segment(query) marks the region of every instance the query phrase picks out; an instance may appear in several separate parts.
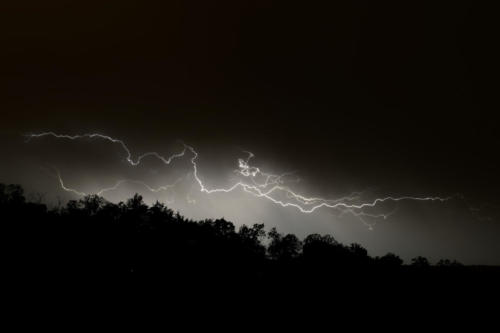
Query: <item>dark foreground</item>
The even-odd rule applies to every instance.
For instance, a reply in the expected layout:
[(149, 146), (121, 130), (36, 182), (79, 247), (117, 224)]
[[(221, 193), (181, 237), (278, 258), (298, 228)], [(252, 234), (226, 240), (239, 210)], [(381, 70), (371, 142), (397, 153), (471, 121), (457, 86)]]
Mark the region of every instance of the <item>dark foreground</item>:
[(415, 258), (410, 265), (404, 265), (398, 255), (390, 254), (377, 258), (370, 257), (365, 249), (357, 244), (345, 245), (338, 243), (332, 236), (310, 235), (302, 241), (292, 234), (283, 235), (274, 229), (266, 233), (263, 225), (243, 226), (237, 230), (233, 224), (223, 219), (198, 221), (188, 220), (159, 203), (148, 208), (137, 195), (124, 203), (112, 204), (97, 196), (90, 196), (78, 201), (70, 201), (64, 208), (49, 210), (44, 204), (27, 202), (20, 187), (0, 185), (0, 215), (2, 230), (4, 293), (17, 307), (56, 298), (66, 304), (86, 299), (98, 304), (105, 300), (153, 299), (161, 303), (174, 303), (180, 300), (190, 306), (224, 300), (229, 308), (233, 302), (295, 307), (327, 301), (332, 305), (344, 306), (345, 302), (367, 310), (384, 302), (423, 300), (438, 308), (440, 303), (461, 302), (465, 299), (490, 300), (496, 299), (500, 274), (500, 267), (465, 266), (451, 260), (443, 260), (436, 265), (430, 265), (424, 257)]

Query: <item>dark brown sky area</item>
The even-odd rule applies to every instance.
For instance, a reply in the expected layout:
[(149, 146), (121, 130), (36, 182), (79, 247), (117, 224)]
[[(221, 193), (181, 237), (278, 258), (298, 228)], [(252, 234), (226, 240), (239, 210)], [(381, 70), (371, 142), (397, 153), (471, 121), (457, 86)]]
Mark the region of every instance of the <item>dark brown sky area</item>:
[[(435, 2), (371, 1), (238, 1), (46, 1), (9, 1), (0, 5), (0, 145), (7, 162), (2, 164), (0, 182), (27, 179), (28, 167), (22, 162), (29, 158), (20, 134), (50, 130), (69, 134), (101, 132), (125, 139), (139, 152), (181, 139), (209, 151), (212, 147), (236, 146), (250, 149), (267, 161), (298, 170), (321, 195), (335, 185), (344, 192), (357, 188), (377, 188), (383, 193), (452, 195), (460, 192), (473, 207), (483, 207), (488, 220), (462, 217), (470, 224), (467, 228), (443, 233), (456, 240), (473, 230), (482, 236), (454, 244), (467, 244), (474, 255), (457, 254), (469, 262), (500, 263), (490, 248), (477, 248), (479, 243), (498, 244), (497, 227), (499, 175), (498, 92), (498, 39), (495, 10), (470, 1)], [(418, 233), (418, 226), (412, 224), (393, 244), (404, 243), (409, 231)], [(378, 243), (373, 233), (357, 240)], [(439, 250), (432, 242), (429, 254)], [(56, 154), (67, 154), (62, 145)]]

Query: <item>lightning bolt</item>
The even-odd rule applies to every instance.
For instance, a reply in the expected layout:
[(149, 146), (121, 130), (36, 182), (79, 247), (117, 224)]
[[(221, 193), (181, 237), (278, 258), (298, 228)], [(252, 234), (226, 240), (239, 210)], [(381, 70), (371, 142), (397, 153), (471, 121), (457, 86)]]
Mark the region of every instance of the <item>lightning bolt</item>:
[[(151, 156), (156, 158), (166, 165), (168, 165), (175, 159), (183, 157), (186, 151), (185, 147), (181, 152), (165, 157), (156, 152), (148, 152), (138, 156), (135, 161), (132, 157), (132, 153), (124, 141), (116, 139), (106, 135), (95, 133), (90, 133), (79, 135), (73, 135), (57, 134), (53, 132), (44, 132), (37, 134), (30, 134), (25, 137), (27, 137), (26, 142), (28, 142), (32, 139), (47, 137), (52, 137), (58, 139), (76, 140), (83, 139), (92, 139), (96, 138), (105, 140), (115, 144), (119, 144), (126, 154), (126, 161), (132, 166), (138, 166), (144, 158)], [(173, 189), (176, 185), (182, 181), (182, 178), (178, 178), (174, 183), (154, 188), (142, 181), (130, 179), (126, 179), (118, 180), (113, 186), (95, 191), (93, 194), (101, 196), (105, 193), (117, 190), (122, 185), (126, 183), (139, 184), (151, 192), (156, 193)], [(86, 196), (90, 194), (66, 186), (58, 169), (56, 171), (58, 180), (61, 188), (65, 191), (81, 196)], [(167, 203), (173, 203), (173, 201), (167, 201)]]
[(90, 134), (76, 135), (65, 135), (57, 134), (53, 132), (46, 132), (38, 134), (30, 134), (26, 136), (27, 138), (26, 142), (28, 142), (32, 139), (36, 138), (40, 138), (50, 136), (58, 139), (62, 139), (75, 140), (87, 138), (90, 139), (97, 138), (109, 141), (109, 142), (119, 144), (126, 153), (127, 154), (126, 159), (129, 164), (133, 166), (139, 165), (145, 157), (152, 156), (157, 158), (165, 164), (169, 165), (174, 159), (179, 158), (184, 156), (186, 150), (185, 149), (178, 153), (174, 154), (170, 157), (166, 158), (156, 152), (148, 152), (138, 156), (136, 160), (133, 160), (131, 152), (127, 145), (121, 140), (116, 139), (106, 135), (98, 134), (94, 133)]
[[(166, 185), (161, 186), (157, 188), (152, 187), (143, 181), (131, 179), (125, 179), (119, 180), (112, 186), (105, 188), (103, 188), (93, 193), (87, 193), (68, 187), (63, 180), (59, 170), (56, 170), (57, 176), (58, 181), (62, 189), (67, 192), (73, 193), (79, 196), (87, 196), (93, 194), (100, 196), (102, 196), (107, 192), (115, 191), (121, 186), (126, 183), (129, 183), (143, 186), (145, 188), (151, 192), (158, 193), (164, 191), (170, 191), (184, 179), (182, 178), (177, 179), (174, 183)], [(174, 201), (170, 200), (166, 200), (168, 204), (172, 204)]]
[[(367, 222), (363, 217), (378, 218), (386, 219), (393, 214), (395, 210), (385, 214), (371, 214), (362, 210), (368, 208), (374, 208), (378, 205), (385, 202), (416, 201), (435, 201), (444, 202), (453, 198), (451, 197), (439, 197), (435, 196), (421, 197), (406, 196), (398, 197), (388, 196), (375, 199), (369, 202), (364, 202), (356, 204), (350, 202), (354, 201), (359, 199), (358, 193), (338, 199), (326, 199), (319, 197), (306, 197), (295, 192), (283, 185), (283, 178), (290, 173), (276, 175), (263, 172), (258, 168), (249, 165), (249, 160), (255, 156), (250, 151), (247, 160), (239, 159), (239, 170), (234, 171), (244, 177), (251, 178), (253, 184), (250, 184), (240, 181), (227, 188), (216, 188), (210, 189), (206, 187), (198, 174), (198, 166), (197, 164), (198, 154), (194, 148), (188, 145), (185, 145), (193, 155), (191, 159), (191, 163), (193, 167), (193, 175), (200, 187), (200, 191), (208, 194), (219, 193), (228, 193), (240, 188), (244, 191), (256, 197), (265, 198), (282, 207), (293, 207), (297, 209), (302, 213), (309, 214), (323, 207), (339, 210), (342, 215), (349, 213), (357, 217), (366, 225), (371, 229), (374, 225)], [(285, 201), (272, 196), (276, 192), (284, 193), (287, 198), (292, 201)], [(261, 184), (255, 181), (256, 176), (265, 179)]]
[[(189, 160), (193, 168), (191, 173), (201, 192), (209, 195), (217, 193), (229, 193), (239, 189), (257, 198), (262, 198), (282, 207), (292, 207), (305, 214), (310, 214), (322, 208), (327, 208), (339, 212), (339, 217), (350, 213), (358, 218), (371, 229), (374, 224), (367, 222), (366, 218), (374, 219), (387, 218), (395, 213), (396, 209), (385, 213), (370, 213), (371, 210), (387, 202), (397, 203), (403, 201), (426, 202), (444, 202), (453, 198), (451, 197), (428, 196), (424, 197), (406, 196), (387, 196), (374, 199), (370, 201), (362, 201), (360, 192), (334, 199), (327, 199), (320, 197), (307, 197), (292, 190), (287, 184), (300, 181), (300, 178), (289, 179), (294, 173), (273, 174), (262, 171), (259, 167), (253, 166), (249, 163), (255, 155), (251, 152), (244, 151), (248, 157), (238, 159), (238, 169), (233, 171), (240, 179), (228, 187), (218, 188), (208, 188), (203, 181), (199, 174), (198, 159), (198, 152), (191, 146), (183, 143), (183, 150), (168, 157), (163, 156), (156, 152), (148, 152), (138, 156), (134, 161), (130, 150), (124, 141), (100, 134), (63, 135), (52, 132), (37, 133), (28, 135), (27, 143), (32, 139), (47, 137), (71, 140), (99, 138), (120, 145), (126, 154), (126, 161), (132, 166), (138, 166), (145, 157), (151, 156), (156, 158), (166, 165), (170, 164), (173, 160), (184, 157), (188, 151), (191, 155)], [(141, 185), (151, 192), (157, 192), (169, 190), (176, 186), (181, 180), (177, 180), (174, 184), (154, 188), (141, 181), (135, 180), (120, 180), (114, 186), (99, 190), (95, 194), (101, 195), (107, 192), (115, 190), (124, 183), (128, 182)], [(80, 196), (86, 196), (86, 193), (70, 188), (65, 185), (58, 171), (58, 179), (62, 189)], [(188, 198), (189, 203), (195, 203), (194, 199)]]

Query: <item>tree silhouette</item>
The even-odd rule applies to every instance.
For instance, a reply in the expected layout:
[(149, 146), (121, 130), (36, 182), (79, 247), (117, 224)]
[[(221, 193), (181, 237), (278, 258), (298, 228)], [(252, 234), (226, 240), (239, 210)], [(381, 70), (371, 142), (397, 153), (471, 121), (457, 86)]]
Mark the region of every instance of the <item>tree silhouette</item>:
[(300, 252), (302, 247), (302, 243), (296, 236), (292, 234), (288, 234), (284, 235), (278, 232), (274, 226), (267, 235), (271, 241), (268, 247), (268, 252), (271, 258), (277, 260), (288, 261), (298, 256)]
[(396, 268), (402, 265), (403, 261), (400, 257), (393, 253), (388, 253), (382, 257), (376, 259), (381, 266), (388, 268)]
[[(49, 281), (59, 281), (62, 276), (71, 281), (75, 279), (99, 279), (112, 276), (138, 276), (147, 277), (145, 286), (154, 281), (175, 288), (214, 288), (223, 284), (225, 291), (245, 284), (247, 291), (254, 290), (256, 295), (270, 281), (278, 281), (284, 286), (296, 288), (306, 282), (310, 285), (328, 286), (334, 281), (340, 284), (352, 284), (363, 285), (369, 277), (381, 283), (414, 277), (421, 283), (423, 276), (444, 276), (443, 281), (449, 281), (446, 274), (464, 272), (479, 274), (485, 270), (476, 270), (447, 259), (439, 261), (436, 266), (431, 266), (425, 257), (415, 257), (409, 266), (403, 265), (403, 259), (392, 253), (374, 258), (370, 257), (367, 250), (358, 244), (343, 245), (330, 235), (310, 234), (302, 241), (294, 234), (282, 234), (274, 227), (266, 234), (264, 224), (243, 225), (236, 229), (233, 223), (223, 218), (194, 221), (186, 218), (159, 202), (148, 207), (138, 193), (128, 200), (115, 204), (95, 195), (86, 196), (79, 200), (71, 200), (62, 208), (48, 209), (44, 204), (27, 202), (21, 186), (0, 184), (0, 219), (2, 223), (2, 238), (6, 251), (5, 265), (21, 277), (35, 277)], [(408, 271), (411, 275), (401, 275)]]
[(422, 268), (431, 266), (427, 258), (421, 256), (417, 256), (419, 257), (416, 257), (411, 260), (411, 264), (412, 266)]
[(463, 267), (464, 265), (459, 262), (455, 260), (445, 259), (441, 259), (436, 265), (440, 267)]

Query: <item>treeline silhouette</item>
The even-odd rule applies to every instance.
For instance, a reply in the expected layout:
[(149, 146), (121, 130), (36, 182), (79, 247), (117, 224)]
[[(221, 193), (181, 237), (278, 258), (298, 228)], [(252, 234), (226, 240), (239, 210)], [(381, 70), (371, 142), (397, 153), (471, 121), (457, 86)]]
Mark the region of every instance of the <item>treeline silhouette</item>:
[(64, 207), (50, 209), (42, 202), (27, 202), (21, 185), (0, 185), (0, 215), (2, 223), (2, 241), (6, 258), (5, 265), (16, 283), (50, 283), (54, 285), (71, 281), (96, 281), (109, 280), (147, 281), (146, 286), (160, 281), (166, 288), (194, 287), (204, 289), (246, 286), (237, 290), (248, 294), (262, 287), (278, 290), (307, 290), (357, 285), (400, 284), (404, 281), (416, 281), (420, 284), (442, 283), (447, 285), (458, 277), (489, 276), (490, 271), (499, 272), (492, 268), (465, 266), (453, 260), (442, 260), (432, 266), (425, 257), (416, 257), (406, 266), (397, 254), (389, 253), (381, 257), (371, 257), (360, 244), (343, 245), (330, 235), (311, 234), (302, 240), (292, 234), (282, 234), (274, 227), (267, 233), (263, 224), (246, 225), (236, 228), (234, 224), (224, 219), (210, 219), (195, 221), (186, 218), (158, 202), (148, 207), (138, 193), (125, 202), (115, 204), (95, 195), (69, 201)]

